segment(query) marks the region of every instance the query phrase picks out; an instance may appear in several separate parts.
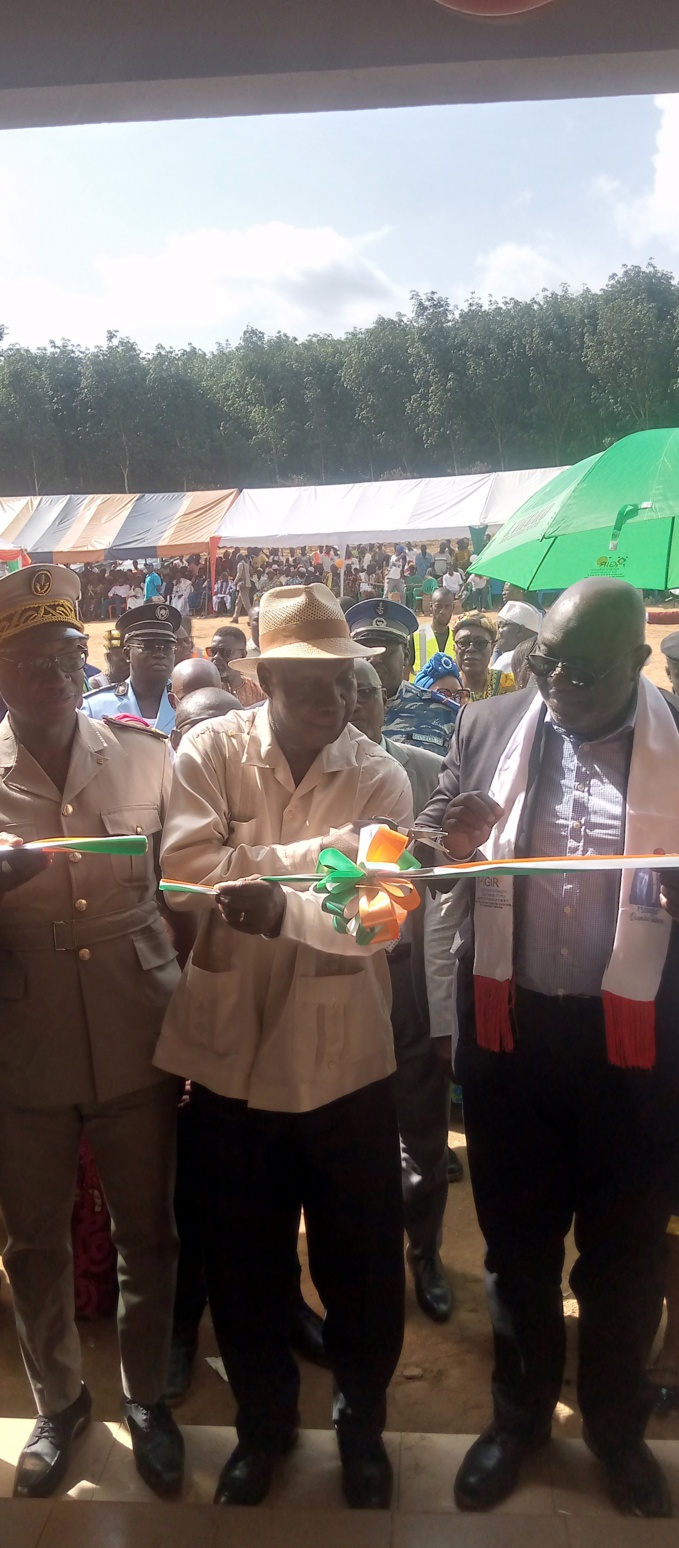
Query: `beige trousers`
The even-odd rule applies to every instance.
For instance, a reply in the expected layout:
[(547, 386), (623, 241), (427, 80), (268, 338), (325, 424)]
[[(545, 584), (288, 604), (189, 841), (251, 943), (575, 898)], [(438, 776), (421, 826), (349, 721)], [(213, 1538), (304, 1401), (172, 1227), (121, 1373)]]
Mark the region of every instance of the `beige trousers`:
[(80, 1137), (84, 1130), (92, 1149), (112, 1221), (112, 1233), (118, 1255), (119, 1301), (118, 1324), (123, 1389), (127, 1397), (150, 1406), (161, 1398), (166, 1382), (171, 1332), (178, 1246), (173, 1214), (177, 1081), (169, 1079), (95, 1107), (30, 1110), (0, 1103), (0, 1206), (9, 1239), (2, 1258), (11, 1284), (21, 1350), (40, 1414), (58, 1413), (78, 1397), (82, 1378), (81, 1347), (74, 1316), (73, 1260), (70, 1234)]

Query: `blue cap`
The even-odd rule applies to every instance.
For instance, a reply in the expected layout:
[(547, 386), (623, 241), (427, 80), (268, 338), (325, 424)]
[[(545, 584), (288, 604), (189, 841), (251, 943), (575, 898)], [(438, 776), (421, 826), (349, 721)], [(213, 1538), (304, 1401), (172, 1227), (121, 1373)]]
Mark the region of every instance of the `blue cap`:
[(375, 598), (360, 602), (347, 611), (345, 616), (352, 638), (363, 644), (377, 644), (386, 645), (394, 643), (407, 644), (419, 626), (417, 615), (405, 605), (386, 598)]

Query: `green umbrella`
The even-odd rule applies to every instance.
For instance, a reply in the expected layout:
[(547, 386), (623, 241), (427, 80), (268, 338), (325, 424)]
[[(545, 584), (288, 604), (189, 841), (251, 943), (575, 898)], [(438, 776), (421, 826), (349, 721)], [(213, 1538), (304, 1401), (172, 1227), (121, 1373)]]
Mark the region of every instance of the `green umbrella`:
[(679, 428), (644, 431), (628, 436), (605, 451), (580, 462), (556, 476), (509, 518), (472, 567), (474, 572), (510, 582), (527, 590), (560, 590), (585, 577), (602, 575), (625, 579), (643, 590), (666, 590), (679, 585)]

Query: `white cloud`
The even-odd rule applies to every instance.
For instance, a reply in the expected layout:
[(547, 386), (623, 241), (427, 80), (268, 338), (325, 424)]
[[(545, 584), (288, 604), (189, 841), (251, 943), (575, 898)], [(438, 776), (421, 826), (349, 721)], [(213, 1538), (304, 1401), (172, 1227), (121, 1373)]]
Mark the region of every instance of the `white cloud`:
[(660, 112), (660, 118), (653, 161), (653, 177), (651, 187), (640, 197), (634, 197), (618, 182), (605, 178), (597, 179), (598, 191), (609, 199), (617, 225), (635, 247), (649, 251), (649, 244), (654, 239), (662, 240), (673, 251), (679, 251), (679, 95), (656, 97), (655, 102)]
[(407, 297), (368, 253), (385, 232), (371, 233), (351, 239), (330, 227), (297, 227), (278, 221), (239, 230), (207, 229), (169, 235), (159, 252), (97, 257), (93, 262), (94, 278), (90, 287), (77, 289), (58, 284), (39, 272), (0, 272), (0, 313), (13, 339), (32, 345), (65, 336), (84, 344), (102, 342), (107, 328), (115, 328), (143, 341), (236, 337), (248, 322), (268, 331), (279, 329), (304, 334), (315, 330), (333, 332), (370, 322), (380, 311), (391, 312), (407, 304)]
[(570, 280), (571, 276), (565, 269), (564, 265), (534, 246), (505, 241), (477, 259), (478, 276), (474, 288), (482, 298), (491, 296), (498, 300), (508, 297), (524, 300), (529, 299), (541, 291), (543, 287), (554, 288)]

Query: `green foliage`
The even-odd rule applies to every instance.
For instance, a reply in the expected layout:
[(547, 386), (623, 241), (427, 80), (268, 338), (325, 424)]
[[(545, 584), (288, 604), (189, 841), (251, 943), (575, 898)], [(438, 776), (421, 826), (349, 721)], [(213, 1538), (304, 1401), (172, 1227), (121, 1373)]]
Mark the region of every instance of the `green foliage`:
[(526, 303), (510, 299), (482, 304), (474, 295), (460, 308), (435, 293), (413, 294), (410, 316), (383, 317), (340, 338), (318, 335), (303, 340), (248, 328), (235, 346), (223, 342), (213, 350), (157, 348), (144, 354), (134, 342), (110, 332), (105, 347), (87, 350), (63, 341), (32, 351), (8, 343), (0, 324), (0, 494), (157, 490), (335, 482), (561, 464), (577, 460), (635, 429), (674, 425), (678, 420), (679, 285), (673, 276), (651, 264), (614, 274), (600, 292), (545, 291)]

